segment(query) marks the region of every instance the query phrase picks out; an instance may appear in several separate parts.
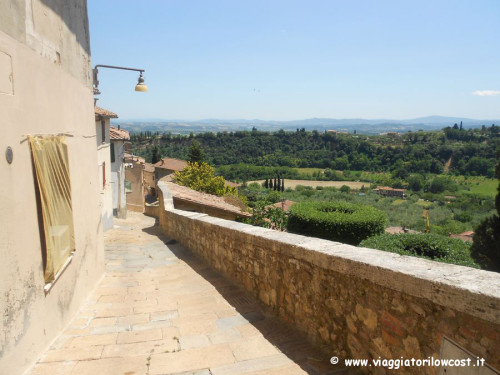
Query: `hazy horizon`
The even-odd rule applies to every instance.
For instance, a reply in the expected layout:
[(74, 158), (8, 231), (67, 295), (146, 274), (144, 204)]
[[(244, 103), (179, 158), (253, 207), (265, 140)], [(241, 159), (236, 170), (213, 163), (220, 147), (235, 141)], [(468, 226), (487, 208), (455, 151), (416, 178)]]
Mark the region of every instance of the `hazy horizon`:
[(264, 119), (269, 122), (314, 118), (411, 119), (436, 114), (452, 114), (456, 117), (488, 119), (500, 118), (500, 49), (496, 48), (500, 39), (500, 30), (497, 26), (500, 2), (493, 0), (477, 2), (436, 1), (404, 2), (396, 0), (365, 1), (321, 0), (302, 1), (290, 0), (239, 2), (228, 0), (187, 0), (180, 2), (113, 0), (106, 1), (88, 0), (92, 64), (108, 64), (144, 69), (148, 93), (135, 93), (136, 73), (106, 69), (99, 69), (100, 91), (99, 104), (117, 113), (123, 118), (211, 119)]

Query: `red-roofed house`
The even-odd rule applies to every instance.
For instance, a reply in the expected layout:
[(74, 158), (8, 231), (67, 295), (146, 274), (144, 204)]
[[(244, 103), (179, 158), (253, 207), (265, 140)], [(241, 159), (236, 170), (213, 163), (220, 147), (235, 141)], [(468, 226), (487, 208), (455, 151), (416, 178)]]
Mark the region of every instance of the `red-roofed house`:
[(380, 187), (373, 189), (373, 192), (377, 193), (380, 195), (387, 196), (391, 196), (403, 198), (406, 198), (405, 189), (399, 189), (388, 187), (383, 187)]
[(296, 202), (289, 200), (284, 200), (270, 205), (266, 207), (270, 207), (279, 208), (288, 213), (290, 209), (290, 207)]
[(163, 177), (172, 174), (176, 171), (181, 171), (187, 166), (187, 162), (183, 160), (172, 158), (164, 158), (158, 162), (154, 164), (155, 170), (155, 180), (158, 181)]

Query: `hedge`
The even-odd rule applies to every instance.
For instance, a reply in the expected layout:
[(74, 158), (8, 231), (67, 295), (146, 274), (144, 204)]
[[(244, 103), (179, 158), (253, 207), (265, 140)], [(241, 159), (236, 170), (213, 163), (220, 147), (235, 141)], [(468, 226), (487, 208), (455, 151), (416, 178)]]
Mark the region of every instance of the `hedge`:
[(362, 240), (383, 232), (386, 224), (386, 217), (384, 213), (370, 206), (359, 205), (346, 202), (329, 202), (308, 201), (294, 204), (291, 208), (287, 227), (287, 231), (355, 245), (359, 244)]
[(366, 239), (361, 242), (360, 246), (392, 252), (404, 255), (410, 255), (447, 263), (479, 268), (471, 256), (470, 250), (471, 244), (462, 241), (458, 239), (450, 238), (441, 235), (433, 234), (399, 234), (395, 235), (387, 234), (383, 234)]

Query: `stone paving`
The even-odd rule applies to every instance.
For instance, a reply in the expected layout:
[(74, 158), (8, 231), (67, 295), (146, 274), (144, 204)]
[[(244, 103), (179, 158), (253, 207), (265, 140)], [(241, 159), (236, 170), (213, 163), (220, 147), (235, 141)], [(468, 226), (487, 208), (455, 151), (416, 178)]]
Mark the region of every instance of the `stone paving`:
[(172, 240), (162, 236), (154, 220), (141, 214), (129, 213), (127, 220), (115, 220), (115, 227), (105, 233), (106, 253), (106, 276), (69, 326), (53, 344), (32, 370), (31, 375), (168, 375), (231, 375), (244, 374), (248, 375), (343, 374), (348, 372), (329, 364), (329, 357), (319, 350), (307, 345), (302, 336), (292, 331), (269, 313), (251, 296), (209, 268)]

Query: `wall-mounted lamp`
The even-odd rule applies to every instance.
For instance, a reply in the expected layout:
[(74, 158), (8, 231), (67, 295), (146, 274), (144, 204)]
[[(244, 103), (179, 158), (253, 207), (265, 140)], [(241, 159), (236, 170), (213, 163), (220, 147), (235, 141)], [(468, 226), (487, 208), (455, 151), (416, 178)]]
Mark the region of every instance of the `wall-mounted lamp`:
[(140, 72), (140, 76), (139, 76), (137, 85), (135, 87), (135, 91), (143, 92), (147, 92), (148, 90), (147, 86), (144, 82), (143, 73), (146, 70), (142, 69), (138, 69), (125, 67), (114, 66), (108, 65), (96, 65), (93, 70), (94, 94), (96, 95), (100, 94), (98, 87), (99, 83), (98, 78), (98, 68), (105, 68), (136, 71)]
[(137, 85), (135, 87), (135, 91), (146, 92), (148, 91), (147, 85), (144, 83), (144, 79), (142, 75), (142, 72), (140, 72), (140, 76), (139, 76)]

